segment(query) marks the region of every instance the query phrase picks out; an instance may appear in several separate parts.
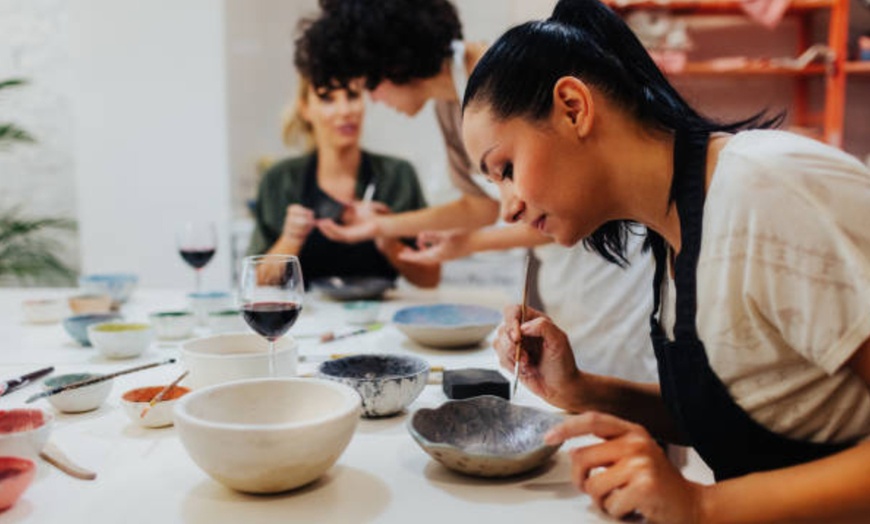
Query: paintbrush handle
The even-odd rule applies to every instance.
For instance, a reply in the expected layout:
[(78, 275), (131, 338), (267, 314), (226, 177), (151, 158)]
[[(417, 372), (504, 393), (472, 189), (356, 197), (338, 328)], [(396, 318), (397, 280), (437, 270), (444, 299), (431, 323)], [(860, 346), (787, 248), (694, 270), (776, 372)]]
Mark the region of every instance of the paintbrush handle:
[(83, 387), (101, 382), (126, 374), (140, 371), (163, 365), (174, 363), (177, 359), (171, 358), (163, 361), (130, 368), (116, 372), (62, 386), (59, 386), (36, 394), (28, 398), (25, 402), (30, 403), (36, 400), (61, 393), (66, 391)]

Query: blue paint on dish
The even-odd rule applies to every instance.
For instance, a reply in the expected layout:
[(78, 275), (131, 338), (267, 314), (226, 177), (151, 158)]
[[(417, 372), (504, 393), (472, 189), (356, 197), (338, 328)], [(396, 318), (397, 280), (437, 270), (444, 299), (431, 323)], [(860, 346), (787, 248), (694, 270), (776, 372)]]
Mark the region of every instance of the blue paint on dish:
[(481, 306), (462, 304), (436, 304), (434, 305), (412, 306), (401, 309), (394, 314), (393, 322), (397, 324), (454, 327), (461, 327), (485, 324), (500, 323), (502, 319), (501, 313), (493, 309)]

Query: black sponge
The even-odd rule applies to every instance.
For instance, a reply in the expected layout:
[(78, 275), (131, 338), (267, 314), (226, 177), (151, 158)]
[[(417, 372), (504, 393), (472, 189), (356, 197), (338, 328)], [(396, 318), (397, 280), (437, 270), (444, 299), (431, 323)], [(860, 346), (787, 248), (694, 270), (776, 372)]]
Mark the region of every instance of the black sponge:
[(449, 399), (462, 399), (484, 395), (494, 395), (509, 400), (510, 394), (509, 382), (498, 371), (490, 369), (470, 369), (444, 370), (443, 375), (443, 391)]

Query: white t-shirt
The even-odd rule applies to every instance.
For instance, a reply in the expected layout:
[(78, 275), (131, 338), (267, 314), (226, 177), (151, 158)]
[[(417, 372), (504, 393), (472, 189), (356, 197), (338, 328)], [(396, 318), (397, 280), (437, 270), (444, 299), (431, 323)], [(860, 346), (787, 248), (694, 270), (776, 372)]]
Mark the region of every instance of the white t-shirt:
[[(720, 153), (704, 207), (703, 235), (697, 275), (698, 306), (697, 327), (712, 367), (737, 403), (755, 420), (774, 432), (798, 439), (820, 442), (842, 442), (870, 436), (870, 393), (863, 380), (844, 365), (870, 333), (870, 174), (860, 162), (843, 152), (810, 139), (781, 131), (746, 131), (733, 136)], [(667, 293), (668, 323), (673, 321), (673, 293)]]
[(538, 278), (538, 289), (547, 314), (566, 332), (572, 345), (576, 362), (580, 370), (642, 382), (658, 382), (656, 362), (649, 334), (649, 317), (652, 307), (652, 287), (654, 264), (651, 252), (641, 253), (644, 236), (631, 236), (626, 254), (631, 264), (624, 269), (605, 260), (596, 253), (588, 250), (581, 244), (568, 248), (552, 244), (534, 248), (542, 263)]

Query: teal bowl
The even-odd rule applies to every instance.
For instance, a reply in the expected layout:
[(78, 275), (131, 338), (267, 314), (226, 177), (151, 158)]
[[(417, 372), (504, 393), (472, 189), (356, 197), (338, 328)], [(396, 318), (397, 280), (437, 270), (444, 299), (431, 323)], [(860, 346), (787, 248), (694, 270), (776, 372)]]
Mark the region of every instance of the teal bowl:
[(82, 346), (91, 347), (91, 342), (89, 338), (87, 329), (89, 325), (111, 321), (120, 320), (122, 315), (115, 313), (94, 313), (71, 316), (63, 320), (63, 327), (73, 340)]

